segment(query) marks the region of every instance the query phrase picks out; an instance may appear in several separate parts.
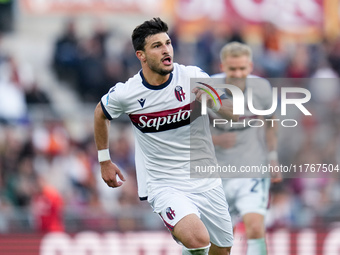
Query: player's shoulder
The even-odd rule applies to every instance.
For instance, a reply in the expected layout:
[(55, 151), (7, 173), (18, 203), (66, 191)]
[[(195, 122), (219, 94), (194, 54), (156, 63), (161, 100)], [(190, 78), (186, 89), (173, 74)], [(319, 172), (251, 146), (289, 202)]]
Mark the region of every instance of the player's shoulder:
[(203, 70), (199, 67), (190, 65), (184, 65), (176, 63), (174, 63), (174, 71), (179, 73), (182, 74), (192, 77), (198, 77), (209, 78), (210, 76)]
[(211, 75), (211, 78), (226, 78), (226, 74), (222, 72), (223, 73), (219, 73)]
[(135, 87), (140, 87), (140, 84), (142, 80), (140, 73), (139, 71), (137, 74), (136, 74), (132, 77), (127, 80), (128, 81), (123, 82), (119, 82), (115, 84), (112, 88), (113, 89), (120, 93), (122, 93), (127, 92), (131, 90), (135, 90), (137, 88)]
[(266, 79), (262, 77), (255, 75), (251, 75), (253, 74), (249, 75), (248, 74), (247, 80), (248, 78), (247, 85), (248, 87), (252, 87), (257, 89), (255, 90), (260, 90), (265, 89), (263, 90), (271, 89), (271, 85), (269, 81)]

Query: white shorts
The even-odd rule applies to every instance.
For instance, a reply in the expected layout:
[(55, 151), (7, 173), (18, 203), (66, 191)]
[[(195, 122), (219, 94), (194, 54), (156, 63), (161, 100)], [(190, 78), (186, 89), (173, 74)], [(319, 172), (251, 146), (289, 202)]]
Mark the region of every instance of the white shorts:
[(257, 213), (265, 216), (267, 209), (268, 205), (268, 201), (270, 182), (270, 178), (231, 178), (229, 179), (222, 179), (223, 186), (229, 206), (229, 211), (232, 218), (234, 224), (237, 223), (237, 216), (243, 216), (248, 213)]
[(212, 243), (219, 247), (231, 247), (233, 243), (233, 235), (231, 219), (228, 211), (228, 207), (222, 187), (222, 185), (217, 186), (217, 187), (202, 193), (187, 193), (171, 188), (162, 188), (157, 195), (149, 201), (149, 202), (155, 213), (158, 213), (162, 219), (165, 225), (168, 229), (173, 230), (174, 226), (185, 216), (194, 213), (200, 218), (209, 232), (211, 244)]

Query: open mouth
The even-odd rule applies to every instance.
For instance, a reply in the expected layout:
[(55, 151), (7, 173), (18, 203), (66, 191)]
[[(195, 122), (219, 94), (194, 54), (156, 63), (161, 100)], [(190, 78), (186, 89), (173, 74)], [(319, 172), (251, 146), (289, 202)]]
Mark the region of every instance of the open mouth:
[(168, 57), (164, 57), (162, 60), (162, 63), (165, 65), (171, 65), (172, 63), (171, 57), (170, 56), (166, 56)]

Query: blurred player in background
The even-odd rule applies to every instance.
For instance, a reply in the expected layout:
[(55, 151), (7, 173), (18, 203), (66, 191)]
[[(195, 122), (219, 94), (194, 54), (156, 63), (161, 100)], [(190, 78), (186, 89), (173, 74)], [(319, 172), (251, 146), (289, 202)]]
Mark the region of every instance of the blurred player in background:
[[(239, 171), (241, 167), (259, 166), (268, 164), (277, 165), (277, 128), (273, 125), (274, 121), (264, 121), (264, 133), (262, 128), (252, 127), (248, 125), (237, 124), (230, 126), (224, 125), (216, 130), (217, 131), (213, 138), (215, 146), (216, 155), (219, 165), (228, 165), (235, 166)], [(234, 225), (237, 221), (237, 216), (241, 216), (245, 226), (248, 247), (247, 250), (247, 255), (263, 255), (267, 254), (265, 238), (265, 227), (264, 220), (267, 208), (270, 183), (270, 178), (260, 178), (264, 176), (253, 176), (257, 178), (248, 178), (244, 172), (242, 176), (233, 176), (230, 178), (222, 180), (227, 200), (230, 207), (230, 212)], [(211, 76), (219, 80), (213, 81), (222, 84), (231, 84), (240, 88), (247, 99), (248, 90), (252, 89), (254, 108), (258, 110), (266, 110), (271, 108), (272, 102), (271, 84), (266, 80), (250, 74), (253, 69), (252, 56), (252, 52), (249, 46), (236, 42), (232, 42), (227, 44), (222, 48), (220, 53), (222, 73)], [(239, 123), (246, 123), (250, 120), (262, 118), (249, 111), (245, 101), (245, 114), (240, 117)], [(271, 176), (271, 182), (280, 182), (282, 179), (280, 173), (276, 173)], [(225, 90), (227, 97), (232, 98), (231, 91)], [(265, 116), (266, 119), (274, 118), (274, 116)]]
[[(180, 65), (173, 62), (173, 48), (167, 32), (169, 26), (157, 17), (136, 27), (132, 35), (132, 40), (136, 55), (143, 69), (125, 83), (118, 83), (111, 88), (107, 94), (103, 96), (95, 111), (94, 126), (94, 133), (103, 180), (111, 187), (120, 187), (125, 180), (119, 168), (111, 161), (108, 148), (109, 140), (109, 120), (116, 118), (124, 113), (130, 117), (135, 135), (136, 164), (139, 194), (142, 199), (147, 199), (153, 209), (162, 219), (176, 240), (183, 245), (183, 254), (229, 254), (233, 239), (231, 221), (220, 178), (190, 178), (190, 151), (193, 147), (197, 155), (205, 155), (195, 159), (195, 163), (202, 165), (217, 165), (209, 125), (208, 115), (194, 117), (191, 109), (196, 107), (200, 109), (202, 94), (202, 90), (195, 88), (190, 90), (190, 78), (209, 78), (207, 74), (197, 67)], [(223, 100), (223, 104), (215, 107), (211, 98), (207, 103), (208, 107), (213, 109), (227, 119), (237, 119), (232, 114), (232, 105), (230, 100)], [(191, 91), (196, 100), (190, 101)], [(190, 128), (195, 130), (190, 133)], [(117, 175), (122, 180), (117, 180)], [(191, 133), (196, 135), (189, 137)]]

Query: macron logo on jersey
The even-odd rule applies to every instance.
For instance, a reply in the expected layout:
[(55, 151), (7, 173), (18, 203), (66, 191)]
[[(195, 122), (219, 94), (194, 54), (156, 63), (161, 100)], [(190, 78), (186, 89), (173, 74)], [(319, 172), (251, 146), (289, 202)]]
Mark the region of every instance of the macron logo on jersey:
[(190, 124), (190, 118), (192, 110), (190, 107), (190, 103), (186, 105), (178, 108), (158, 112), (139, 114), (130, 114), (129, 116), (134, 126), (144, 133), (159, 132), (177, 128)]
[(140, 98), (142, 99), (137, 100), (143, 109), (146, 99)]

